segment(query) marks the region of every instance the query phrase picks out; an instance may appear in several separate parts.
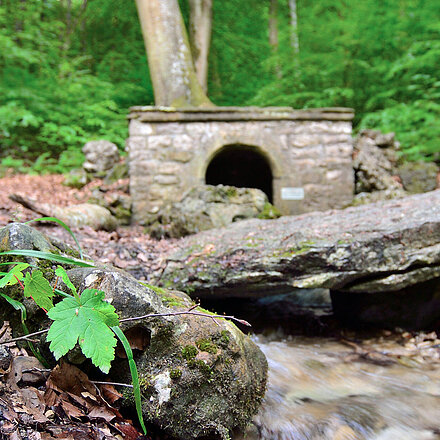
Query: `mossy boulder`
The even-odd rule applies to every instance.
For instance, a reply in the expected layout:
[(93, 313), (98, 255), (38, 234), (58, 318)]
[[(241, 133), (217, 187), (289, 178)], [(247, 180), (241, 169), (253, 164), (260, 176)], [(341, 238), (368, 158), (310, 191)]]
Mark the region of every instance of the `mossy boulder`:
[[(230, 321), (211, 318), (209, 313), (197, 307), (191, 311), (203, 313), (209, 316), (200, 316), (188, 314), (147, 318), (122, 323), (122, 328), (133, 347), (136, 362), (138, 367), (143, 398), (143, 413), (146, 421), (157, 426), (174, 438), (187, 440), (202, 438), (226, 438), (233, 429), (244, 428), (258, 409), (265, 391), (267, 372), (267, 362), (259, 348)], [(112, 303), (121, 319), (152, 314), (163, 314), (186, 311), (193, 306), (192, 300), (182, 292), (172, 291), (143, 284), (124, 272), (113, 268), (101, 267), (76, 268), (66, 267), (70, 278), (80, 293), (86, 288), (96, 288), (104, 291), (106, 300)], [(70, 248), (54, 241), (27, 225), (12, 224), (0, 230), (0, 250), (31, 249), (70, 255)], [(110, 376), (114, 381), (130, 383), (131, 377), (127, 361), (123, 356), (123, 350), (117, 350), (117, 356), (110, 371)], [(43, 328), (49, 325), (48, 319), (41, 309), (34, 308), (29, 314), (33, 328)], [(53, 263), (35, 259), (32, 263), (46, 271), (50, 271), (48, 278), (53, 281)], [(9, 315), (17, 315), (17, 319), (12, 323), (15, 329), (21, 329), (18, 315), (5, 306), (0, 318), (11, 320)], [(124, 405), (135, 411), (132, 394), (125, 389)], [(58, 281), (58, 287), (63, 289), (63, 284)], [(74, 358), (66, 356), (71, 363)], [(25, 304), (31, 308), (31, 301)], [(80, 356), (75, 362), (82, 362)], [(5, 293), (10, 294), (10, 288)]]
[(439, 173), (439, 168), (434, 162), (406, 162), (399, 166), (398, 173), (402, 181), (403, 186), (409, 193), (421, 193), (434, 190), (437, 188), (437, 181)]
[(87, 185), (92, 180), (92, 176), (83, 169), (76, 169), (72, 170), (67, 174), (66, 174), (64, 178), (63, 185), (73, 188), (80, 189)]
[(201, 231), (227, 226), (237, 221), (250, 218), (276, 218), (281, 215), (277, 209), (270, 204), (265, 193), (255, 188), (240, 188), (222, 185), (202, 185), (191, 188), (179, 202), (169, 202), (164, 205), (157, 214), (151, 216), (146, 227), (148, 233), (156, 238), (167, 237), (172, 237), (176, 238), (197, 233)]
[[(50, 238), (28, 225), (20, 223), (12, 223), (0, 229), (0, 252), (4, 252), (16, 250), (31, 250), (62, 255), (66, 257), (73, 258), (79, 257), (79, 253), (66, 244), (54, 238)], [(23, 298), (23, 293), (21, 289), (17, 284), (3, 289), (0, 291), (10, 296), (23, 302), (27, 310), (28, 326), (32, 331), (37, 330), (41, 327), (42, 323), (47, 321), (44, 313), (30, 298)], [(55, 279), (55, 270), (58, 264), (48, 260), (41, 260), (37, 258), (12, 255), (0, 255), (0, 263), (17, 262), (26, 262), (40, 269), (48, 280), (51, 281)], [(14, 331), (21, 331), (20, 314), (8, 306), (4, 305), (0, 310), (0, 323), (6, 320), (11, 322)], [(2, 265), (0, 271), (7, 271), (9, 266)]]
[[(236, 428), (244, 428), (258, 409), (265, 390), (267, 367), (266, 359), (258, 347), (232, 323), (226, 320), (186, 314), (173, 316), (164, 316), (124, 323), (123, 328), (129, 340), (136, 341), (135, 358), (139, 371), (143, 397), (143, 412), (145, 420), (159, 427), (174, 437), (187, 440), (212, 436), (216, 438), (227, 438), (228, 432)], [(68, 273), (79, 289), (92, 288), (103, 290), (106, 294), (106, 299), (114, 305), (121, 318), (126, 318), (154, 313), (184, 312), (193, 304), (190, 298), (183, 293), (148, 287), (123, 272), (110, 269), (77, 268)], [(130, 381), (130, 373), (125, 359), (116, 359), (109, 374), (117, 381)], [(139, 340), (145, 341), (139, 346)]]

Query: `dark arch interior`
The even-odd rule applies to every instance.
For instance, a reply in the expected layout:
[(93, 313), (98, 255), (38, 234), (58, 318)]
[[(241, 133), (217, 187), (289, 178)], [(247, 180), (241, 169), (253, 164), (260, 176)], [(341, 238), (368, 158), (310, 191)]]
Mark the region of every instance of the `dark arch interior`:
[(272, 185), (272, 173), (269, 165), (266, 159), (253, 148), (242, 145), (232, 145), (224, 148), (213, 158), (208, 167), (206, 173), (206, 184), (215, 185), (221, 184), (242, 187), (257, 188), (266, 193), (271, 204), (273, 200)]

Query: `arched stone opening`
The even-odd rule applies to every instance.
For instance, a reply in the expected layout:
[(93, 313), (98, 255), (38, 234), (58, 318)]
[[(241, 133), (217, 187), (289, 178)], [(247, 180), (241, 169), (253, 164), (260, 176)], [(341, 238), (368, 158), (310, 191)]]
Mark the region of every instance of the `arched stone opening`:
[(261, 190), (267, 195), (270, 202), (273, 203), (273, 174), (269, 163), (265, 156), (254, 147), (239, 144), (224, 146), (212, 159), (207, 167), (205, 179), (206, 184), (215, 185), (221, 184), (242, 187), (256, 188)]

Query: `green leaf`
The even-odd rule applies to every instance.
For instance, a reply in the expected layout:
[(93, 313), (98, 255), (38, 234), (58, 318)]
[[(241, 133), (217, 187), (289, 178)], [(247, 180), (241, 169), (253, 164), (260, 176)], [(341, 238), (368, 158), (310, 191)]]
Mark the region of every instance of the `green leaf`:
[(51, 298), (55, 295), (51, 286), (40, 270), (36, 270), (31, 273), (33, 274), (27, 273), (24, 282), (24, 295), (27, 297), (32, 297), (38, 306), (46, 310), (47, 311), (53, 308), (53, 302)]
[(63, 281), (66, 285), (73, 293), (75, 297), (79, 297), (78, 296), (76, 288), (70, 280), (64, 268), (60, 266), (58, 266), (55, 272), (56, 275), (62, 278)]
[(80, 259), (82, 260), (83, 259), (83, 255), (81, 247), (76, 237), (67, 224), (65, 223), (61, 220), (57, 218), (53, 217), (41, 217), (43, 218), (34, 219), (29, 221), (24, 224), (27, 224), (36, 221), (42, 221), (44, 222), (49, 221), (57, 223), (61, 226), (71, 235), (77, 246), (80, 254)]
[(17, 263), (12, 269), (1, 278), (0, 279), (0, 288), (4, 287), (7, 285), (11, 286), (17, 284), (18, 280), (22, 280), (24, 275), (23, 275), (22, 271), (28, 267), (29, 267), (29, 264), (25, 263)]
[(112, 326), (111, 328), (121, 342), (126, 353), (129, 364), (130, 371), (132, 379), (134, 398), (135, 396), (135, 405), (139, 421), (145, 435), (146, 434), (146, 430), (142, 414), (142, 408), (140, 386), (137, 368), (134, 360), (132, 351), (129, 342), (119, 326)]
[(47, 252), (38, 251), (32, 250), (15, 250), (11, 251), (0, 252), (0, 255), (15, 255), (32, 257), (66, 264), (70, 264), (81, 267), (94, 267), (94, 265), (80, 260), (74, 259), (60, 255)]
[(66, 354), (78, 341), (85, 356), (89, 357), (95, 365), (105, 373), (109, 371), (111, 362), (114, 358), (114, 348), (116, 344), (116, 340), (108, 325), (119, 325), (119, 320), (113, 306), (104, 301), (104, 292), (93, 289), (86, 289), (81, 295), (79, 300), (72, 298), (65, 298), (48, 312), (48, 317), (54, 321), (49, 330), (47, 338), (51, 342), (50, 347), (56, 359)]
[(105, 324), (109, 326), (115, 326), (119, 325), (119, 318), (113, 306), (104, 300), (105, 292), (95, 289), (85, 289), (81, 295), (81, 303), (88, 306), (93, 307), (94, 311), (98, 313), (100, 317)]
[(81, 325), (83, 324), (79, 318), (79, 305), (76, 299), (72, 298), (65, 298), (48, 312), (48, 317), (54, 321), (51, 326), (48, 333), (47, 340), (51, 341), (50, 348), (57, 360), (75, 346), (81, 331)]
[(26, 315), (26, 309), (24, 305), (20, 302), (12, 298), (7, 295), (0, 293), (0, 296), (4, 298), (15, 310), (20, 311), (21, 315), (21, 320), (24, 325), (27, 316)]

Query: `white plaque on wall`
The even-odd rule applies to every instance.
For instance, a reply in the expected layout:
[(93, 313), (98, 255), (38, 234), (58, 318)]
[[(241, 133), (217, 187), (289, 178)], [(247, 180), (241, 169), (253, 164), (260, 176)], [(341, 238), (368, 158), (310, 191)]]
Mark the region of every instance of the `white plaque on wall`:
[(304, 188), (298, 187), (285, 187), (281, 188), (281, 199), (284, 200), (303, 200), (304, 198)]

